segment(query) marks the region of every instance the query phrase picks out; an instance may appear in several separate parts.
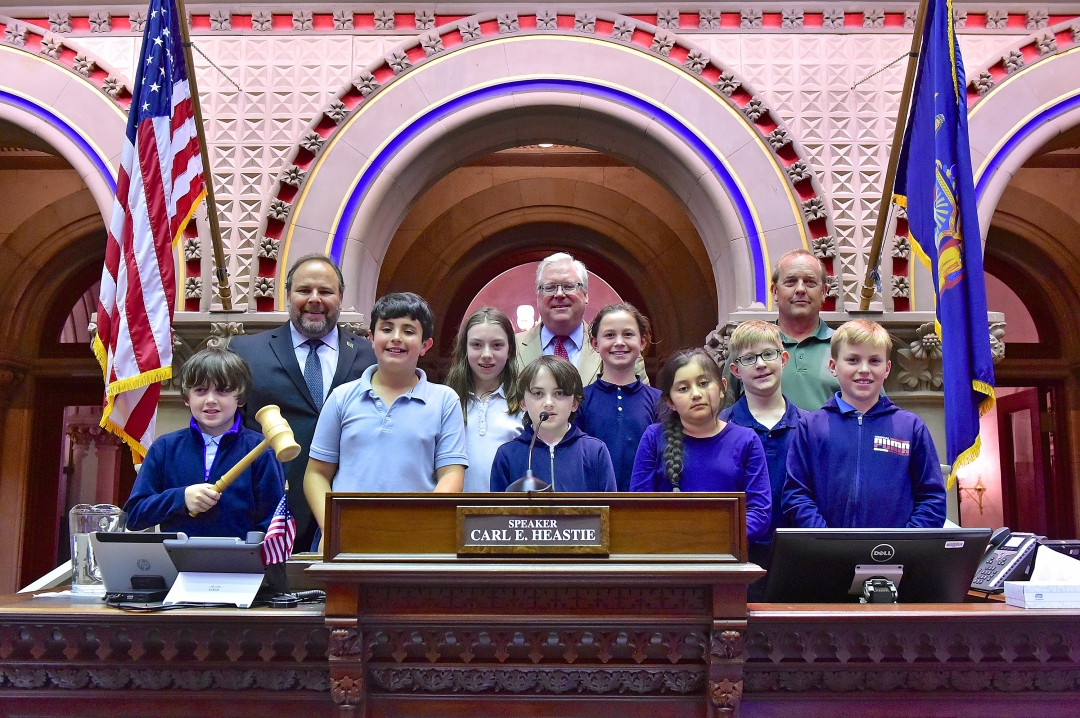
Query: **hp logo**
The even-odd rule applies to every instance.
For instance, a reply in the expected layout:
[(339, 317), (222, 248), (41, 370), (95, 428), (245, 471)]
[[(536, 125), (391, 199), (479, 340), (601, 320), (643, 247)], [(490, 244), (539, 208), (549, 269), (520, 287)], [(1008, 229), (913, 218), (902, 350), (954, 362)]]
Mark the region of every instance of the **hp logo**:
[(145, 571), (149, 569), (151, 565), (149, 561), (145, 558), (141, 558), (137, 560), (137, 565), (140, 570)]
[(871, 553), (871, 557), (874, 561), (879, 563), (891, 560), (895, 555), (895, 551), (894, 547), (888, 544), (879, 544), (872, 549)]

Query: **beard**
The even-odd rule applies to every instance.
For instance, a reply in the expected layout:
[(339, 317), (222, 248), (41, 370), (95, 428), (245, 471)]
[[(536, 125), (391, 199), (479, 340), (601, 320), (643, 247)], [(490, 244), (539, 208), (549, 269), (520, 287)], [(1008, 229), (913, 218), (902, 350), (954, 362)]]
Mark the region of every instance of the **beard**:
[(291, 317), (292, 324), (302, 335), (310, 339), (321, 338), (327, 334), (336, 326), (337, 314), (327, 314), (321, 315), (320, 319), (315, 321), (305, 320), (302, 314), (298, 314)]

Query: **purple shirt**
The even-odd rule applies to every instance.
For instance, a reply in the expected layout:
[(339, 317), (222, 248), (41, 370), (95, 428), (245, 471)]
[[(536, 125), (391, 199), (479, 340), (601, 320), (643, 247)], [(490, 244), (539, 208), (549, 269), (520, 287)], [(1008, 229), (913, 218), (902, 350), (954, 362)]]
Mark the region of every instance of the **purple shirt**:
[[(707, 438), (684, 437), (683, 470), (679, 490), (686, 492), (745, 492), (747, 534), (749, 542), (757, 542), (765, 537), (769, 529), (772, 497), (766, 457), (760, 440), (753, 430), (729, 422), (717, 435)], [(630, 490), (638, 492), (671, 492), (673, 488), (666, 475), (663, 453), (666, 443), (663, 424), (657, 423), (650, 426), (643, 435), (636, 455)]]

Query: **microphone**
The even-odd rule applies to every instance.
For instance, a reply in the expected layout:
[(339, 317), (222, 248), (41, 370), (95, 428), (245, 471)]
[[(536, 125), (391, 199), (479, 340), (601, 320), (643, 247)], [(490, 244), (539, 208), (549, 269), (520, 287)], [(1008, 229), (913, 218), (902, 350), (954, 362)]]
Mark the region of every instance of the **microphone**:
[(537, 439), (539, 426), (551, 416), (548, 412), (542, 411), (538, 417), (538, 421), (534, 429), (534, 435), (530, 442), (527, 469), (525, 476), (515, 481), (506, 488), (505, 492), (534, 492), (550, 490), (550, 485), (535, 477), (531, 467), (532, 462), (533, 450)]
[(524, 478), (535, 478), (531, 467), (534, 447), (537, 439), (539, 426), (550, 417), (548, 412), (543, 411), (539, 414), (537, 426), (534, 429), (534, 435), (530, 443), (530, 447), (528, 459), (527, 470)]

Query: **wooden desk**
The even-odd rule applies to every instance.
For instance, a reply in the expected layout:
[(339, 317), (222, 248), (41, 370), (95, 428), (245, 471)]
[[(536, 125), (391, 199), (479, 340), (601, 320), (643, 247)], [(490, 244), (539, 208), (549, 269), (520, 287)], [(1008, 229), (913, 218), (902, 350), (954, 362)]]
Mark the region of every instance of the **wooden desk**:
[(325, 715), (338, 712), (330, 699), (326, 656), (328, 636), (321, 606), (286, 609), (188, 609), (158, 613), (128, 613), (107, 607), (99, 600), (56, 597), (42, 599), (24, 594), (0, 597), (0, 716), (65, 716), (123, 718), (136, 715), (184, 718), (207, 716)]
[[(1012, 717), (1061, 718), (1080, 715), (1080, 611), (1026, 611), (998, 603), (898, 606), (750, 604), (740, 656), (745, 689), (739, 710), (743, 718), (834, 718), (838, 716), (958, 718)], [(329, 638), (321, 607), (281, 610), (205, 610), (136, 615), (68, 599), (0, 596), (0, 716), (77, 716), (85, 718), (280, 716), (284, 718), (338, 715), (340, 709), (330, 698)], [(581, 639), (517, 643), (495, 633), (484, 643), (468, 614), (455, 622), (453, 644), (441, 633), (407, 630), (415, 615), (379, 630), (393, 642), (371, 641), (372, 653), (401, 680), (446, 675), (431, 672), (497, 662), (501, 647), (509, 661), (531, 666), (551, 685), (553, 671), (573, 672), (579, 659), (567, 664), (566, 650), (581, 651), (581, 662), (596, 662), (604, 649), (614, 669), (636, 664), (640, 670), (697, 669), (704, 664), (661, 656), (671, 647), (663, 634), (658, 645), (645, 631), (627, 633), (627, 641), (610, 640), (608, 632), (586, 646)], [(617, 692), (603, 705), (591, 700), (587, 690), (572, 689), (579, 716), (640, 715), (648, 707), (655, 718), (680, 713), (705, 715), (704, 700), (669, 693), (640, 701), (634, 691)], [(515, 714), (512, 689), (463, 680), (461, 689), (448, 692), (459, 712), (477, 716)], [(398, 713), (402, 717), (433, 714), (425, 689), (411, 686), (405, 691), (415, 709)], [(532, 593), (533, 610), (543, 615), (530, 624), (545, 629), (549, 594)], [(672, 619), (661, 598), (656, 623)], [(684, 633), (706, 623), (692, 618), (682, 623)], [(344, 642), (334, 649), (347, 655), (351, 644)], [(412, 611), (421, 606), (405, 601), (399, 608)], [(632, 656), (640, 650), (646, 657), (638, 664)], [(407, 655), (400, 663), (393, 655), (400, 649)], [(536, 685), (518, 690), (535, 696)], [(475, 654), (465, 663), (465, 646)]]
[[(746, 585), (764, 574), (756, 565), (746, 563), (743, 494), (534, 494), (531, 498), (501, 495), (332, 494), (328, 497), (326, 562), (308, 569), (328, 587), (327, 622), (330, 633), (331, 697), (345, 709), (367, 716), (554, 716), (617, 715), (627, 717), (732, 715), (742, 694), (742, 644), (746, 629)], [(610, 518), (610, 555), (587, 557), (457, 555), (457, 508), (502, 506), (547, 507), (607, 506)]]
[(832, 718), (836, 716), (955, 718), (984, 718), (990, 716), (1076, 717), (1080, 714), (1080, 613), (1072, 610), (1025, 610), (992, 601), (966, 604), (834, 605), (750, 604), (745, 652), (743, 718)]

